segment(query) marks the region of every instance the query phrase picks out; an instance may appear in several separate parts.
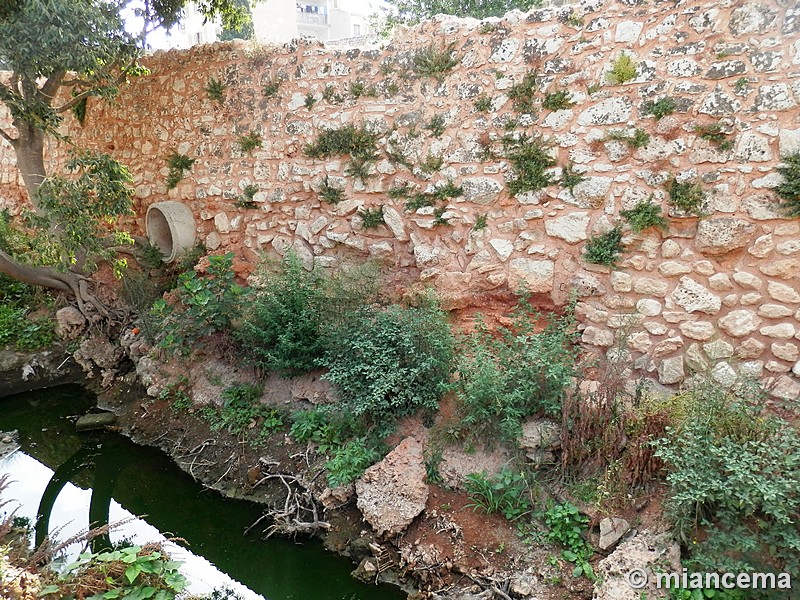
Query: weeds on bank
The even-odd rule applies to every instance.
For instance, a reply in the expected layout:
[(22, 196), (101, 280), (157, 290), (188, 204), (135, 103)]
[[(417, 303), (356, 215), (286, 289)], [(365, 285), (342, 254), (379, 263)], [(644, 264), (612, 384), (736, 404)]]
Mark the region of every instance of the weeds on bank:
[(528, 513), (532, 506), (528, 486), (522, 473), (516, 472), (508, 468), (504, 468), (493, 477), (487, 477), (486, 473), (473, 473), (466, 476), (465, 485), (467, 492), (471, 498), (471, 502), (467, 505), (475, 510), (480, 509), (489, 514), (502, 514), (507, 520), (515, 520)]
[(283, 428), (285, 424), (285, 413), (277, 408), (264, 405), (259, 401), (263, 391), (260, 386), (249, 384), (236, 384), (225, 389), (222, 393), (223, 405), (219, 408), (210, 406), (201, 409), (201, 415), (209, 422), (211, 429), (215, 431), (223, 429), (234, 435), (249, 433), (252, 435), (251, 442), (255, 446), (263, 444), (271, 434)]

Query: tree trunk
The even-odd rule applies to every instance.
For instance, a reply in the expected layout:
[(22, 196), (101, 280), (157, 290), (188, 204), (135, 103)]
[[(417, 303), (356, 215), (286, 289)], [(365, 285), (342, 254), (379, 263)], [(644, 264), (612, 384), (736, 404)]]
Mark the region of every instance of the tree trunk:
[(16, 123), (19, 134), (17, 139), (13, 142), (18, 168), (21, 173), (29, 199), (38, 211), (36, 192), (45, 178), (46, 174), (44, 163), (44, 132), (24, 123)]
[(32, 285), (44, 287), (68, 293), (74, 295), (81, 311), (90, 321), (94, 321), (98, 316), (110, 320), (114, 315), (89, 291), (86, 277), (75, 272), (62, 272), (50, 267), (36, 267), (21, 263), (0, 249), (0, 272), (18, 281)]

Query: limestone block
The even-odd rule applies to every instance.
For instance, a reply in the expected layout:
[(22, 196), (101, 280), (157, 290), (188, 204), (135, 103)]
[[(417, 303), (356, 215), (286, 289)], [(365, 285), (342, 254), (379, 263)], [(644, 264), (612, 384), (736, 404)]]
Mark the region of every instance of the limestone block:
[(718, 273), (709, 277), (709, 286), (712, 290), (719, 291), (728, 291), (734, 288), (730, 280), (730, 279), (726, 273)]
[(705, 321), (686, 321), (681, 323), (680, 323), (678, 327), (684, 337), (701, 341), (705, 341), (711, 338), (715, 333), (715, 329), (712, 323)]
[(716, 340), (703, 344), (702, 348), (710, 360), (715, 361), (733, 356), (734, 348), (731, 344), (723, 340)]
[(755, 226), (748, 221), (732, 217), (721, 217), (704, 219), (699, 222), (696, 240), (697, 249), (702, 253), (708, 255), (722, 255), (747, 245), (755, 232)]
[(579, 211), (581, 212), (572, 212), (554, 219), (545, 219), (545, 229), (548, 235), (562, 239), (571, 245), (588, 239), (588, 228), (590, 220), (590, 212)]
[(787, 322), (778, 324), (760, 327), (759, 332), (763, 335), (767, 337), (781, 339), (788, 339), (794, 337), (796, 330), (793, 324)]
[(767, 318), (782, 318), (791, 316), (794, 312), (793, 310), (785, 306), (778, 304), (762, 304), (758, 310), (758, 315)]
[(660, 384), (667, 385), (677, 384), (685, 378), (684, 364), (684, 360), (683, 356), (676, 356), (663, 359), (658, 367), (658, 378)]
[(789, 342), (784, 343), (773, 343), (770, 347), (772, 354), (777, 358), (791, 362), (796, 362), (800, 353), (796, 344)]
[(720, 318), (718, 322), (721, 329), (733, 337), (743, 337), (758, 329), (763, 321), (755, 311), (747, 309), (737, 309)]
[(526, 258), (517, 258), (510, 261), (509, 271), (514, 282), (524, 283), (531, 292), (552, 292), (554, 276), (554, 262), (551, 260), (537, 260)]
[(749, 338), (737, 344), (736, 353), (737, 358), (745, 360), (758, 358), (762, 354), (766, 347), (766, 345), (757, 339)]
[(763, 284), (762, 280), (756, 276), (744, 271), (738, 271), (731, 274), (735, 282), (742, 287), (755, 290), (760, 290)]
[(634, 280), (633, 287), (634, 292), (639, 294), (657, 297), (665, 297), (668, 291), (669, 287), (668, 283), (657, 279), (646, 277), (639, 277)]
[(710, 314), (716, 314), (721, 309), (721, 301), (720, 297), (713, 294), (703, 286), (688, 276), (684, 276), (680, 280), (679, 284), (673, 292), (670, 297), (673, 301), (689, 313), (696, 312), (704, 312)]
[(770, 297), (778, 302), (789, 303), (800, 303), (800, 294), (795, 288), (788, 285), (773, 281), (770, 281), (767, 287), (767, 291)]

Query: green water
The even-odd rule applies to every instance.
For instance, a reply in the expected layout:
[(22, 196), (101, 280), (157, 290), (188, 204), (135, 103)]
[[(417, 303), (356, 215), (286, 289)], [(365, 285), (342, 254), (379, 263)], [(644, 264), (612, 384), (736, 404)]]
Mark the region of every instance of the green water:
[[(347, 559), (328, 553), (317, 541), (298, 544), (284, 540), (260, 540), (256, 535), (246, 536), (242, 532), (261, 515), (261, 508), (251, 503), (224, 499), (217, 494), (203, 489), (158, 450), (135, 445), (125, 437), (108, 433), (75, 434), (73, 417), (84, 413), (94, 405), (94, 398), (79, 387), (71, 386), (0, 399), (0, 431), (18, 430), (22, 452), (55, 471), (83, 447), (91, 451), (93, 464), (99, 468), (79, 471), (69, 480), (80, 488), (112, 489), (112, 498), (133, 515), (146, 515), (144, 520), (164, 534), (184, 539), (191, 552), (208, 560), (218, 569), (254, 592), (268, 599), (327, 600), (353, 599), (368, 600), (401, 600), (405, 595), (394, 587), (364, 585), (348, 576), (353, 566)], [(57, 509), (51, 520), (51, 528), (57, 524)]]

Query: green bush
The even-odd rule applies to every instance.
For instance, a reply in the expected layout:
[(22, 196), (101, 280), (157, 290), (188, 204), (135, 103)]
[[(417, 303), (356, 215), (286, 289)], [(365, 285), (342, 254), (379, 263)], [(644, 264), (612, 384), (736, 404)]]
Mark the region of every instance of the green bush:
[(296, 375), (318, 368), (324, 350), (324, 344), (322, 336), (323, 318), (322, 306), (325, 301), (325, 280), (317, 270), (306, 271), (296, 254), (288, 252), (276, 272), (262, 274), (263, 280), (253, 298), (238, 335), (252, 362), (264, 370)]
[(661, 206), (649, 200), (642, 200), (633, 209), (623, 210), (620, 213), (628, 222), (634, 232), (640, 232), (652, 227), (663, 230), (667, 230), (668, 222), (663, 215)]
[(558, 90), (558, 91), (547, 93), (542, 101), (542, 107), (547, 110), (555, 111), (569, 108), (575, 105), (575, 103), (571, 98), (570, 92), (563, 90)]
[(445, 131), (445, 116), (441, 114), (434, 115), (426, 126), (426, 128), (430, 131), (432, 136), (436, 138), (440, 138)]
[(587, 178), (579, 172), (575, 171), (573, 162), (571, 162), (566, 166), (562, 167), (562, 173), (559, 183), (562, 187), (570, 190), (570, 193), (574, 193), (574, 188)]
[(794, 217), (800, 217), (800, 152), (793, 152), (795, 153), (782, 157), (782, 164), (775, 169), (783, 176), (783, 180), (776, 189), (777, 194), (782, 200), (780, 207), (787, 216)]
[(593, 552), (591, 546), (583, 537), (589, 522), (589, 518), (581, 514), (577, 508), (569, 502), (561, 504), (551, 504), (541, 516), (549, 530), (547, 536), (547, 540), (552, 543), (557, 543), (563, 547), (562, 558), (576, 565), (573, 573), (574, 577), (584, 576), (594, 580), (594, 573), (589, 560)]
[(510, 328), (500, 327), (495, 336), (482, 326), (466, 338), (458, 369), (459, 375), (458, 388), (462, 414), (462, 427), (476, 435), (493, 436), (512, 442), (520, 436), (522, 419), (535, 414), (560, 415), (561, 404), (567, 389), (577, 371), (574, 345), (577, 339), (571, 306), (564, 316), (547, 315), (545, 328), (537, 333), (540, 315), (532, 310), (527, 301), (522, 299), (512, 314), (513, 322)]
[(50, 316), (39, 316), (31, 318), (28, 313), (28, 309), (8, 304), (0, 304), (0, 348), (12, 345), (21, 351), (35, 351), (51, 345), (55, 339), (55, 323)]
[(345, 194), (343, 189), (335, 187), (331, 184), (328, 176), (326, 175), (321, 184), (319, 195), (325, 201), (331, 204), (337, 204), (345, 199)]
[(610, 71), (607, 74), (607, 78), (611, 83), (618, 84), (622, 84), (636, 78), (637, 66), (633, 59), (628, 55), (623, 53), (615, 60)]
[(304, 150), (305, 155), (310, 158), (328, 158), (339, 155), (347, 155), (372, 160), (377, 159), (377, 146), (378, 134), (368, 131), (364, 126), (358, 127), (350, 124), (340, 128), (322, 129), (315, 142), (305, 145)]
[(650, 140), (650, 136), (644, 129), (636, 128), (632, 134), (624, 130), (617, 130), (609, 132), (607, 139), (623, 142), (631, 148), (637, 149), (646, 146)]
[(205, 90), (210, 100), (217, 103), (222, 103), (224, 99), (225, 84), (221, 81), (212, 77), (209, 80)]
[(445, 74), (452, 70), (459, 62), (457, 58), (453, 56), (454, 52), (455, 44), (451, 43), (447, 47), (440, 49), (436, 47), (432, 44), (424, 48), (417, 50), (412, 57), (412, 68), (413, 72), (422, 77), (433, 77), (440, 81), (444, 78)]
[(88, 552), (80, 554), (76, 560), (67, 565), (59, 575), (57, 582), (46, 586), (39, 592), (39, 596), (46, 598), (54, 597), (63, 598), (86, 597), (86, 589), (96, 593), (92, 598), (125, 598), (129, 600), (151, 598), (158, 600), (173, 600), (180, 596), (187, 584), (187, 580), (179, 571), (180, 563), (171, 560), (163, 551), (157, 550), (144, 551), (140, 546), (130, 546), (120, 549), (95, 553)]
[(505, 468), (492, 478), (488, 478), (485, 472), (479, 473), (473, 473), (466, 476), (465, 487), (473, 501), (466, 506), (471, 506), (475, 510), (479, 508), (490, 514), (501, 513), (506, 519), (514, 520), (529, 512), (532, 506), (527, 483), (523, 474)]
[(257, 446), (263, 444), (271, 434), (283, 428), (285, 423), (284, 413), (280, 409), (262, 404), (260, 400), (262, 393), (261, 387), (249, 384), (236, 384), (225, 389), (222, 394), (223, 406), (218, 409), (214, 407), (204, 407), (200, 413), (209, 421), (211, 429), (216, 431), (223, 429), (234, 435), (246, 434), (250, 436), (250, 443)]
[(699, 138), (706, 140), (712, 143), (715, 147), (721, 151), (730, 151), (733, 147), (733, 141), (729, 139), (730, 135), (724, 131), (721, 123), (713, 123), (705, 125), (695, 125), (694, 130)]
[(384, 224), (384, 215), (383, 206), (376, 207), (358, 209), (357, 214), (362, 219), (362, 227), (365, 229), (369, 229), (376, 228)]
[(492, 105), (492, 100), (488, 95), (483, 94), (475, 100), (473, 105), (475, 110), (480, 113), (487, 112), (491, 109)]
[(667, 185), (667, 189), (669, 196), (669, 202), (684, 213), (691, 214), (698, 216), (703, 216), (702, 206), (705, 199), (705, 193), (699, 182), (691, 181), (678, 182), (674, 176)]
[(262, 137), (257, 133), (251, 130), (247, 135), (241, 136), (237, 139), (237, 144), (240, 150), (244, 154), (249, 153), (256, 149), (261, 147), (262, 143)]
[(350, 483), (362, 475), (365, 469), (384, 456), (386, 449), (380, 438), (381, 431), (376, 434), (367, 433), (353, 415), (343, 412), (328, 406), (294, 413), (290, 434), (297, 442), (311, 442), (316, 444), (317, 452), (330, 457), (326, 464), (329, 484), (333, 487)]
[(656, 443), (657, 455), (670, 467), (667, 481), (669, 488), (665, 511), (672, 521), (675, 535), (690, 550), (689, 565), (699, 571), (718, 572), (788, 572), (794, 578), (800, 576), (800, 537), (797, 526), (800, 515), (800, 434), (792, 425), (763, 411), (763, 400), (759, 389), (726, 391), (709, 381), (685, 393), (684, 416), (666, 430), (666, 435)]
[(514, 195), (529, 191), (536, 191), (547, 187), (555, 182), (555, 177), (547, 170), (556, 165), (556, 161), (550, 154), (549, 149), (539, 138), (534, 136), (518, 139), (509, 135), (504, 138), (503, 142), (506, 152), (506, 156), (513, 168), (514, 173), (513, 177), (508, 183), (509, 192)]
[(183, 353), (189, 351), (197, 342), (212, 335), (229, 331), (233, 323), (240, 315), (242, 301), (246, 295), (246, 290), (235, 283), (232, 268), (233, 253), (222, 255), (209, 256), (208, 277), (201, 277), (193, 270), (179, 274), (177, 288), (180, 306), (176, 307), (171, 306), (163, 299), (157, 300), (151, 310), (152, 317), (159, 321), (162, 329), (159, 341), (159, 347)]
[(615, 267), (621, 255), (624, 251), (624, 247), (621, 241), (622, 237), (622, 230), (618, 227), (614, 227), (613, 229), (605, 233), (593, 237), (588, 240), (584, 249), (583, 258), (587, 263), (603, 265), (610, 267)]
[(515, 110), (522, 113), (535, 113), (535, 108), (533, 102), (533, 98), (538, 86), (538, 75), (534, 72), (528, 72), (523, 77), (521, 82), (513, 84), (507, 92), (508, 98), (512, 100), (512, 103)]
[(173, 151), (167, 159), (167, 165), (169, 170), (167, 178), (167, 189), (173, 189), (182, 180), (189, 171), (196, 160), (180, 153)]
[(657, 121), (658, 120), (673, 113), (677, 106), (674, 100), (669, 97), (663, 97), (656, 101), (646, 101), (642, 104), (641, 109), (642, 115), (653, 115)]
[(435, 409), (442, 394), (447, 390), (453, 353), (453, 341), (445, 315), (434, 303), (429, 302), (418, 308), (403, 308), (397, 305), (386, 308), (365, 307), (348, 315), (328, 336), (328, 347), (322, 362), (329, 370), (325, 377), (338, 386), (341, 409), (369, 422), (391, 423), (397, 418), (414, 412), (419, 409)]

